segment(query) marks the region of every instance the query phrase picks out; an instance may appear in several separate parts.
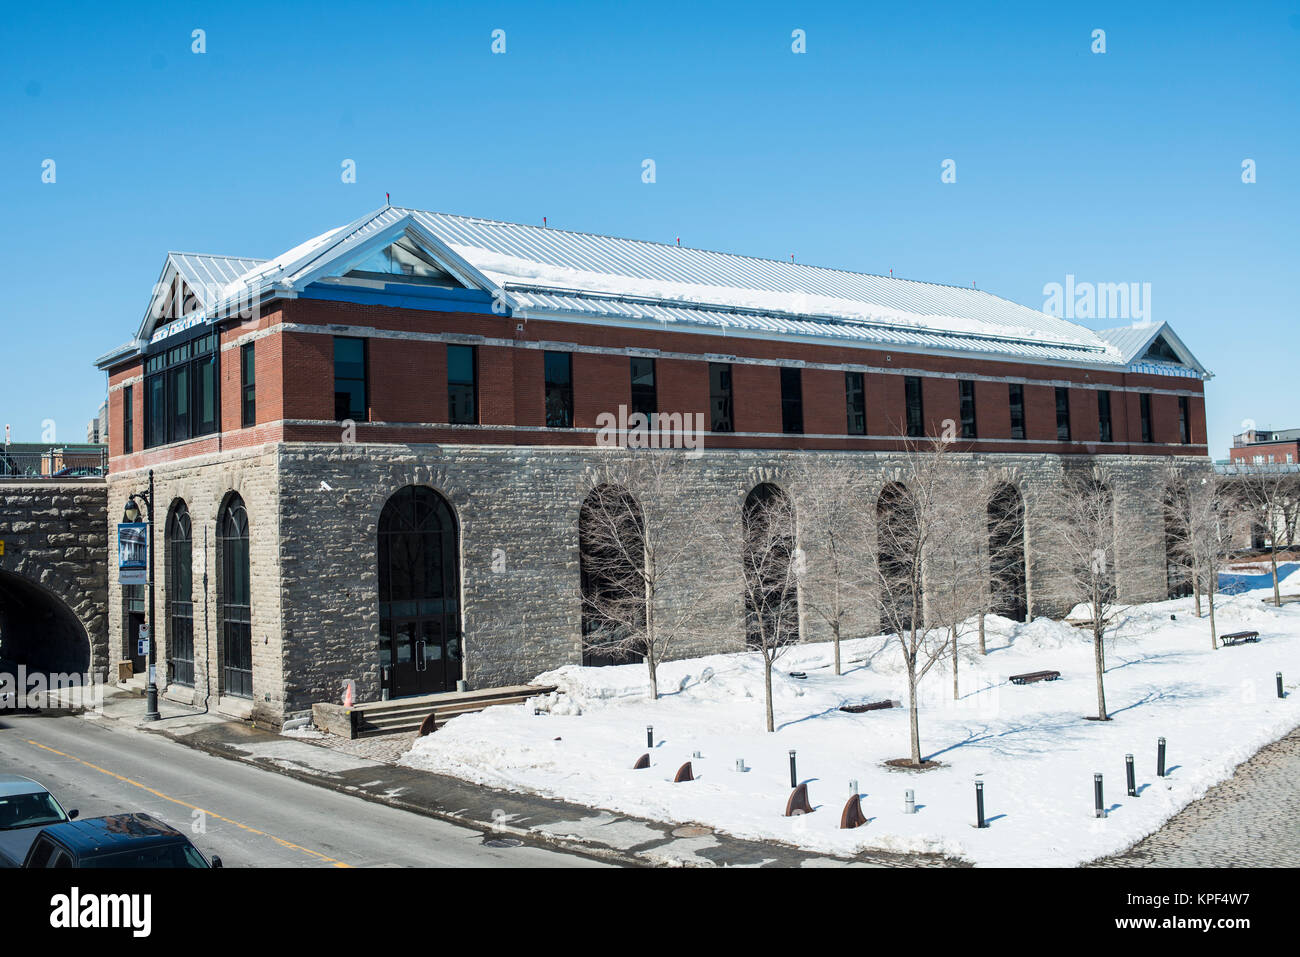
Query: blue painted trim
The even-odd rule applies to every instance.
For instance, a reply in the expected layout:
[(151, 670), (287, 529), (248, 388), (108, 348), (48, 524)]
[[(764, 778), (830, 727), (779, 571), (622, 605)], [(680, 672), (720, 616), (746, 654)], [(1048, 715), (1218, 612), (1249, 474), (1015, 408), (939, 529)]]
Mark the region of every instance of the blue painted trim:
[(300, 298), (363, 304), (374, 304), (431, 311), (462, 312), (492, 315), (508, 318), (511, 312), (494, 312), (492, 295), (482, 290), (464, 289), (446, 289), (438, 287), (419, 287), (403, 284), (392, 284), (381, 290), (359, 289), (320, 283), (310, 283), (300, 294)]

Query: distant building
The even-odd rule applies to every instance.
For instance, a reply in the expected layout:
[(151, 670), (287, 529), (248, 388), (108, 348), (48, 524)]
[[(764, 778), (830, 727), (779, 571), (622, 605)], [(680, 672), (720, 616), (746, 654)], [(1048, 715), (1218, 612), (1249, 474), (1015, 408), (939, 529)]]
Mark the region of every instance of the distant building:
[(84, 478), (105, 474), (108, 460), (107, 446), (101, 444), (9, 443), (0, 446), (0, 478)]
[(1283, 430), (1266, 430), (1252, 429), (1234, 436), (1229, 460), (1231, 464), (1263, 465), (1268, 464), (1300, 464), (1300, 428)]
[(108, 403), (106, 398), (102, 403), (96, 416), (88, 422), (87, 427), (86, 440), (88, 444), (99, 444), (106, 445), (108, 441)]

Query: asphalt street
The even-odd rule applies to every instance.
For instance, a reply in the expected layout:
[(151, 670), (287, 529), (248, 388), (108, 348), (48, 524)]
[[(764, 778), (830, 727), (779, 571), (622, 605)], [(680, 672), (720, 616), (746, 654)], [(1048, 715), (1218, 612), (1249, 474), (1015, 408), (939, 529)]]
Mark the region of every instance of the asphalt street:
[(66, 808), (77, 808), (85, 818), (125, 811), (145, 811), (184, 831), (205, 854), (218, 854), (226, 867), (372, 867), (381, 866), (470, 867), (600, 867), (596, 861), (544, 846), (492, 846), (490, 834), (368, 801), (196, 750), (116, 722), (72, 715), (0, 715), (0, 769), (31, 776), (49, 788)]

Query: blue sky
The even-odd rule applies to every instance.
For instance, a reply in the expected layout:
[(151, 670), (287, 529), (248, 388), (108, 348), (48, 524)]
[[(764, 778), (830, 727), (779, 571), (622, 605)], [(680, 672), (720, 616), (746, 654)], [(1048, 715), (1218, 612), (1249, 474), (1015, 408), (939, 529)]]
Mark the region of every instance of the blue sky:
[[(0, 299), (0, 418), (18, 442), (40, 440), (44, 420), (54, 420), (59, 440), (79, 442), (106, 389), (93, 358), (133, 336), (167, 249), (268, 257), (383, 204), (385, 190), (401, 205), (666, 241), (879, 273), (979, 287), (1041, 309), (1050, 282), (1150, 282), (1152, 319), (1169, 321), (1216, 376), (1207, 386), (1212, 454), (1219, 458), (1245, 418), (1265, 427), (1299, 426), (1297, 267), (1300, 233), (1300, 1), (1243, 5), (1021, 4), (345, 4), (323, 1), (309, 5), (241, 4), (28, 5), (8, 7), (0, 45), (0, 207), (4, 295)], [(191, 53), (193, 29), (206, 30), (206, 54)], [(491, 53), (492, 30), (505, 30), (506, 54)], [(792, 30), (805, 30), (807, 53), (792, 53)], [(956, 183), (940, 182), (943, 160), (956, 161)], [(356, 161), (357, 183), (341, 182), (343, 160)], [(1106, 53), (1091, 53), (1093, 29), (1105, 30)], [(642, 183), (642, 160), (656, 161), (656, 183)], [(1242, 183), (1243, 160), (1255, 160), (1257, 183)], [(54, 159), (56, 182), (41, 182), (43, 160)]]

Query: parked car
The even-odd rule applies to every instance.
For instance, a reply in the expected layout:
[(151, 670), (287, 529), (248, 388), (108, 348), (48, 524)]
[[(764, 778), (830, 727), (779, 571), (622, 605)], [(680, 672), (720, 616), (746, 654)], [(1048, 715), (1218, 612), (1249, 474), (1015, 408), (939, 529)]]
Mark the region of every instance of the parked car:
[(221, 859), (214, 855), (210, 861), (180, 831), (146, 813), (126, 813), (115, 815), (60, 823), (44, 828), (33, 841), (22, 864), (23, 868), (221, 868)]
[(53, 478), (74, 477), (98, 477), (104, 474), (103, 468), (93, 466), (68, 466), (53, 473)]
[(30, 846), (43, 827), (68, 821), (76, 817), (78, 812), (74, 810), (67, 812), (42, 784), (27, 777), (10, 773), (0, 773), (0, 866), (17, 867), (24, 859)]

